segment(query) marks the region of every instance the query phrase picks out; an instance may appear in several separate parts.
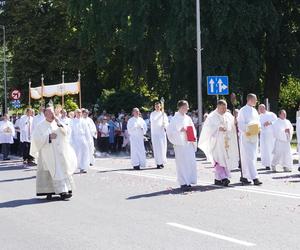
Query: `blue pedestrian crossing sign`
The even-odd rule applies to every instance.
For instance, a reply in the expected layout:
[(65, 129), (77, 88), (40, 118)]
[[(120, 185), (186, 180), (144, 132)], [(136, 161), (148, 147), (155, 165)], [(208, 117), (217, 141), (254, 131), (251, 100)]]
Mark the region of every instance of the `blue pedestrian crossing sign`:
[(229, 85), (228, 76), (208, 76), (207, 79), (207, 94), (210, 95), (228, 95), (229, 93)]

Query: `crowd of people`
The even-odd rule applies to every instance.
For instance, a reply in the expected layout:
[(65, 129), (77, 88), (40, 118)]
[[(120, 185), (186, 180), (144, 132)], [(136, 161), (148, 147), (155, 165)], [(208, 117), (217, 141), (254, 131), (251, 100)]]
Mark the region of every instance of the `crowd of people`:
[[(10, 160), (9, 156), (10, 152), (23, 157), (24, 164), (30, 166), (37, 165), (37, 195), (43, 195), (50, 199), (55, 194), (59, 194), (63, 200), (71, 197), (73, 184), (72, 174), (78, 169), (83, 174), (87, 173), (89, 166), (95, 165), (95, 155), (105, 157), (117, 152), (130, 151), (131, 162), (133, 169), (138, 170), (146, 167), (145, 135), (148, 133), (151, 138), (155, 162), (158, 169), (162, 169), (167, 163), (167, 156), (168, 140), (174, 147), (178, 183), (183, 191), (192, 191), (192, 185), (197, 184), (196, 158), (195, 153), (198, 149), (202, 150), (214, 168), (215, 176), (214, 184), (225, 186), (230, 185), (231, 170), (240, 168), (241, 172), (240, 181), (245, 185), (250, 184), (261, 185), (257, 170), (257, 161), (258, 145), (260, 145), (261, 158), (262, 164), (267, 170), (277, 171), (280, 165), (286, 173), (292, 170), (293, 162), (291, 144), (293, 133), (293, 126), (286, 118), (286, 111), (281, 109), (277, 117), (274, 113), (267, 111), (264, 104), (260, 104), (256, 111), (257, 97), (251, 93), (247, 97), (247, 104), (233, 114), (229, 111), (225, 100), (219, 100), (215, 110), (206, 115), (200, 130), (200, 122), (196, 111), (189, 112), (189, 105), (187, 101), (183, 100), (178, 101), (178, 111), (174, 114), (165, 112), (162, 103), (156, 102), (154, 106), (154, 111), (142, 114), (138, 108), (134, 108), (131, 114), (126, 114), (123, 109), (117, 114), (108, 114), (105, 110), (99, 116), (94, 116), (86, 109), (78, 109), (69, 113), (65, 110), (52, 107), (40, 107), (38, 114), (34, 115), (34, 109), (28, 108), (23, 116), (14, 115), (10, 118), (7, 114), (3, 115), (0, 125), (0, 143), (2, 148), (3, 160)], [(297, 134), (300, 139), (300, 116), (297, 121)], [(196, 136), (199, 128), (201, 134)], [(96, 150), (101, 153), (95, 154)]]

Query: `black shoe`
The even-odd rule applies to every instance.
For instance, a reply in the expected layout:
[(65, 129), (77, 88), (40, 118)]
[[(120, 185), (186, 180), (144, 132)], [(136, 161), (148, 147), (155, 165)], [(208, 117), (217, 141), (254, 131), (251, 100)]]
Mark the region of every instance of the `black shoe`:
[(250, 180), (249, 182), (247, 178), (241, 177), (240, 180), (241, 181), (243, 185), (247, 185), (251, 184)]
[(84, 174), (88, 172), (85, 170), (79, 170), (81, 171), (79, 172)]
[(10, 160), (10, 158), (5, 158), (2, 160), (6, 161)]
[(270, 170), (272, 169), (268, 166), (267, 165), (266, 170)]
[(230, 185), (230, 180), (226, 178), (227, 179), (223, 179), (222, 182), (222, 184), (226, 187), (228, 187), (229, 183)]
[(134, 166), (133, 169), (136, 170), (140, 170), (140, 166), (138, 165), (139, 166)]
[(221, 180), (216, 180), (216, 178), (214, 181), (214, 185), (222, 186), (223, 184)]
[(262, 185), (263, 183), (258, 179), (254, 179), (253, 182), (254, 185)]
[(300, 167), (298, 167), (298, 171), (300, 171)]
[(164, 168), (164, 165), (160, 164), (162, 165), (157, 165), (157, 169), (161, 169)]
[(47, 200), (52, 200), (52, 195), (50, 194), (49, 193), (46, 197)]
[(60, 194), (62, 200), (64, 200), (68, 199), (72, 197), (72, 194), (64, 192)]
[(192, 187), (187, 185), (181, 185), (181, 187), (180, 187), (183, 193), (184, 192), (188, 192), (192, 191)]

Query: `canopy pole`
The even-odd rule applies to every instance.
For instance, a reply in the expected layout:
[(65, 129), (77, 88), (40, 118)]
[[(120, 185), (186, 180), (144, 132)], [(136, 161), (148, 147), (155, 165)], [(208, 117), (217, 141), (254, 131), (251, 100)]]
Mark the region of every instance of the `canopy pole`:
[(78, 77), (79, 87), (79, 104), (80, 110), (82, 108), (82, 104), (81, 91), (81, 74), (79, 69), (78, 73)]
[(61, 88), (62, 94), (62, 108), (64, 108), (64, 80), (65, 74), (64, 76), (64, 71), (62, 71), (62, 84)]
[(41, 107), (43, 105), (44, 99), (44, 74), (42, 74), (41, 77)]
[(30, 109), (31, 107), (31, 79), (29, 78), (28, 86), (29, 86), (28, 102), (28, 105)]

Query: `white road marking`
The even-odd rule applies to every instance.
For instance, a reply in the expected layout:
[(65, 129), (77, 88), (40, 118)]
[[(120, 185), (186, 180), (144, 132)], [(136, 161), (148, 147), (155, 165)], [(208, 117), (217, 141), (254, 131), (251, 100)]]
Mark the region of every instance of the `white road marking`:
[(176, 223), (170, 222), (171, 223), (166, 223), (167, 225), (182, 229), (193, 232), (208, 236), (222, 240), (234, 243), (248, 247), (251, 247), (256, 245), (256, 244), (240, 240), (222, 235), (206, 231), (191, 227)]
[[(263, 189), (260, 188), (262, 187), (238, 187), (230, 185), (229, 186), (228, 190), (232, 190), (236, 191), (253, 193), (266, 195), (295, 199), (300, 199), (300, 194), (296, 194), (292, 193), (278, 191)], [(148, 173), (144, 173), (143, 171), (138, 172), (138, 171), (134, 172), (116, 171), (112, 173), (115, 173), (142, 177), (165, 180), (173, 182), (176, 182), (176, 177), (160, 175)], [(201, 185), (206, 185), (218, 187), (221, 189), (223, 188), (221, 186), (217, 186), (208, 182), (199, 181), (197, 182)], [(101, 168), (96, 168), (101, 170), (106, 171), (112, 170), (113, 169)]]

